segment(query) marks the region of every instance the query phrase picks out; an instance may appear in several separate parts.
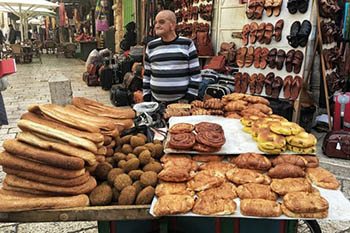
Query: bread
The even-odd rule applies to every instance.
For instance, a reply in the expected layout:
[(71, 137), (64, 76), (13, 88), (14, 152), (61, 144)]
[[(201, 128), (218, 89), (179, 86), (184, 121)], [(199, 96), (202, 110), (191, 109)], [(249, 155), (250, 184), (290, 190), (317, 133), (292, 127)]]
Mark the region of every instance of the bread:
[(197, 199), (196, 200), (194, 206), (192, 210), (193, 213), (203, 215), (225, 215), (232, 214), (235, 212), (236, 208), (236, 203), (231, 199), (219, 199), (208, 196), (204, 197), (201, 197)]
[(307, 168), (306, 170), (307, 176), (312, 182), (313, 183), (319, 187), (325, 188), (328, 189), (338, 189), (340, 185), (339, 181), (338, 181), (334, 175), (325, 169), (320, 167), (316, 167), (318, 168)]
[(18, 141), (13, 139), (3, 141), (3, 146), (6, 151), (16, 156), (18, 156), (28, 160), (33, 160), (45, 164), (60, 168), (72, 170), (84, 169), (84, 161), (80, 158), (69, 156), (52, 151), (44, 150), (29, 145)]
[(240, 209), (242, 214), (246, 216), (271, 217), (279, 217), (282, 213), (282, 211), (279, 203), (275, 201), (260, 199), (244, 199), (240, 201)]
[(284, 155), (280, 155), (273, 159), (271, 161), (273, 165), (274, 166), (275, 166), (282, 163), (287, 163), (298, 166), (302, 168), (304, 168), (307, 166), (308, 162), (305, 157), (299, 156), (300, 155), (283, 154)]
[(311, 213), (327, 211), (329, 207), (328, 201), (317, 193), (301, 192), (295, 192), (291, 193), (287, 193), (283, 198), (283, 203), (287, 209), (288, 208), (291, 211), (295, 213)]
[(187, 182), (187, 186), (190, 190), (197, 191), (202, 191), (211, 188), (220, 186), (225, 180), (225, 176), (221, 173), (213, 170), (205, 170), (197, 173), (193, 178), (193, 179)]
[(204, 101), (204, 108), (209, 109), (222, 109), (223, 107), (223, 101), (222, 103), (221, 99), (215, 98), (210, 98), (212, 99), (208, 99)]
[(244, 154), (240, 154), (234, 161), (234, 163), (238, 166), (236, 167), (243, 168), (257, 170), (265, 171), (271, 168), (271, 164), (270, 160), (266, 157), (260, 154), (252, 153), (242, 153)]
[(269, 115), (272, 114), (273, 111), (272, 110), (270, 107), (264, 104), (258, 103), (254, 104), (253, 104), (249, 106), (249, 108), (256, 109), (260, 111), (265, 114)]
[(242, 93), (232, 93), (227, 95), (226, 95), (222, 97), (222, 100), (225, 102), (240, 100), (244, 99), (246, 95)]
[(244, 110), (247, 106), (247, 102), (246, 101), (238, 100), (237, 101), (229, 102), (227, 103), (225, 107), (224, 106), (225, 111), (231, 112), (232, 111), (240, 111)]
[(310, 168), (314, 168), (319, 166), (319, 160), (317, 156), (311, 155), (303, 155), (302, 157), (307, 160), (307, 164), (306, 167)]
[(259, 117), (255, 115), (249, 115), (242, 117), (240, 120), (240, 121), (243, 125), (248, 127), (252, 126), (253, 123), (259, 119)]
[(299, 191), (306, 192), (312, 192), (312, 187), (309, 181), (305, 178), (285, 178), (283, 179), (272, 179), (271, 188), (273, 191), (282, 196), (283, 196), (288, 193), (293, 192), (301, 192)]
[(77, 148), (73, 146), (67, 144), (67, 145), (59, 143), (52, 142), (46, 141), (36, 136), (29, 132), (22, 132), (17, 135), (17, 140), (46, 150), (51, 150), (62, 153), (68, 155), (80, 158), (87, 162), (91, 166), (96, 164), (96, 159), (95, 155), (91, 152), (86, 150)]
[(311, 147), (317, 144), (317, 140), (315, 136), (312, 134), (305, 132), (300, 132), (300, 133), (295, 135), (289, 136), (286, 137), (287, 143), (293, 146), (297, 147), (306, 148)]
[(214, 170), (223, 174), (224, 177), (227, 171), (228, 172), (230, 170), (235, 168), (236, 166), (234, 164), (226, 162), (220, 161), (211, 161), (213, 162), (204, 163), (199, 166), (199, 170)]
[(240, 185), (236, 190), (237, 193), (240, 199), (262, 199), (276, 201), (277, 199), (277, 194), (272, 191), (269, 185), (262, 184), (248, 183), (246, 184)]
[(215, 199), (231, 199), (231, 200), (237, 197), (236, 190), (236, 186), (233, 184), (229, 182), (225, 182), (220, 185), (220, 186), (208, 189), (197, 193), (197, 196), (201, 198), (207, 197), (211, 197)]
[(243, 99), (248, 102), (253, 104), (257, 104), (260, 103), (258, 104), (268, 105), (266, 106), (270, 105), (269, 101), (266, 99), (260, 96), (257, 96), (245, 95)]
[(280, 121), (281, 122), (276, 122), (271, 124), (270, 126), (270, 130), (275, 133), (286, 136), (299, 134), (301, 132), (305, 130), (296, 123), (292, 122), (288, 122)]
[(255, 183), (263, 183), (264, 181), (264, 176), (261, 174), (253, 170), (245, 169), (232, 169), (234, 170), (229, 170), (226, 174), (226, 176), (228, 179), (236, 184)]
[(12, 155), (5, 151), (0, 153), (0, 164), (1, 166), (9, 168), (19, 170), (27, 171), (56, 178), (67, 179), (76, 178), (84, 174), (85, 173), (85, 169), (73, 170), (68, 170), (47, 165), (27, 160)]
[(258, 145), (265, 149), (269, 150), (280, 149), (285, 147), (286, 146), (286, 142), (285, 137), (282, 136), (273, 132), (268, 129), (261, 129), (258, 131), (257, 138)]
[(294, 152), (302, 154), (312, 154), (316, 153), (316, 146), (312, 146), (307, 148), (304, 148), (293, 146), (289, 144), (287, 144), (287, 149)]
[(220, 155), (196, 155), (192, 157), (193, 160), (199, 162), (207, 162), (222, 161), (224, 158), (224, 156)]
[(160, 197), (159, 197), (154, 207), (153, 211), (156, 216), (160, 216), (176, 214), (180, 214), (189, 212), (193, 207), (194, 205), (194, 197), (187, 195), (165, 195)]
[(32, 210), (45, 209), (56, 209), (67, 208), (80, 207), (84, 207), (89, 205), (89, 199), (87, 195), (82, 194), (82, 195), (71, 196), (67, 197), (14, 197), (9, 199), (5, 198), (5, 195), (0, 195), (2, 200), (0, 203), (0, 212), (16, 212)]
[(326, 218), (328, 215), (328, 211), (317, 212), (311, 213), (295, 213), (291, 211), (283, 204), (282, 203), (281, 207), (283, 214), (289, 217), (296, 218), (319, 218), (317, 219)]
[(158, 197), (166, 195), (187, 195), (194, 196), (194, 192), (187, 189), (187, 184), (185, 183), (178, 183), (164, 182), (159, 184), (158, 184), (155, 190), (155, 193)]
[(163, 181), (170, 182), (184, 182), (189, 180), (192, 179), (192, 175), (188, 169), (185, 169), (180, 167), (174, 166), (170, 166), (172, 167), (165, 168), (158, 174), (158, 178)]
[(286, 163), (281, 163), (272, 168), (268, 171), (268, 176), (270, 176), (272, 178), (276, 178), (281, 179), (286, 178), (290, 178), (305, 177), (305, 173), (301, 167), (292, 164)]
[(176, 134), (187, 133), (191, 133), (194, 129), (194, 125), (187, 123), (177, 123), (170, 127), (169, 132), (169, 133)]
[[(39, 196), (60, 196), (59, 194), (52, 192), (41, 191), (39, 190), (33, 189), (29, 189), (20, 187), (16, 187), (9, 185), (4, 181), (3, 183), (3, 187), (2, 188), (7, 191), (14, 192), (18, 192), (32, 195)], [(63, 196), (65, 196), (64, 194)]]

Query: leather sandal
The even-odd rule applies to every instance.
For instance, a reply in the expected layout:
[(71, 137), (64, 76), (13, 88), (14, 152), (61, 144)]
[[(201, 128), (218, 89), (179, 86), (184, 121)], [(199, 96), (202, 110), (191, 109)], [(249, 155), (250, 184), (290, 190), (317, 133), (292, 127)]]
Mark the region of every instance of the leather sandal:
[(269, 68), (274, 69), (276, 66), (276, 64), (277, 50), (278, 49), (274, 48), (270, 50), (267, 58), (267, 62), (269, 66)]
[(250, 24), (245, 24), (242, 30), (242, 43), (245, 47), (248, 43), (250, 28)]
[(245, 72), (245, 73), (242, 74), (241, 89), (240, 93), (246, 93), (248, 88), (250, 78), (249, 74)]
[(304, 20), (301, 25), (299, 32), (297, 34), (298, 41), (298, 45), (302, 47), (305, 47), (308, 41), (308, 38), (311, 32), (312, 27), (310, 21), (306, 20)]
[(292, 82), (291, 87), (291, 93), (290, 100), (296, 100), (298, 98), (300, 91), (302, 87), (303, 79), (299, 76), (295, 76)]
[(284, 21), (285, 20), (281, 19), (277, 21), (275, 25), (275, 31), (274, 33), (275, 41), (278, 42), (280, 41), (282, 37), (282, 33), (284, 25)]
[(247, 51), (248, 50), (247, 47), (242, 47), (238, 49), (236, 57), (236, 63), (240, 68), (244, 67), (245, 63), (245, 59)]
[(269, 45), (272, 39), (274, 27), (271, 23), (267, 23), (265, 27), (264, 39), (264, 43), (268, 45), (268, 43)]
[(249, 67), (253, 64), (254, 60), (254, 48), (253, 46), (249, 46), (248, 49), (247, 53), (245, 57), (245, 67)]
[(290, 14), (295, 14), (297, 12), (298, 8), (298, 0), (288, 0), (287, 4), (287, 8)]
[(265, 0), (265, 4), (264, 4), (266, 15), (267, 16), (269, 17), (272, 16), (273, 12), (273, 8), (274, 0)]
[(302, 51), (298, 50), (297, 49), (294, 55), (292, 63), (294, 68), (294, 73), (297, 74), (301, 71), (301, 67), (303, 62), (304, 56)]
[(239, 93), (241, 92), (241, 88), (242, 74), (241, 72), (237, 72), (234, 77), (235, 79), (235, 85), (234, 92)]
[(293, 48), (297, 48), (299, 43), (298, 44), (298, 39), (297, 34), (298, 34), (301, 27), (301, 25), (299, 21), (295, 21), (291, 26), (290, 33), (291, 34), (287, 36), (288, 44), (292, 46)]
[(264, 36), (266, 23), (264, 22), (263, 22), (259, 24), (257, 32), (257, 41), (262, 44), (263, 42), (264, 44)]
[(264, 81), (265, 87), (265, 94), (269, 96), (273, 95), (272, 94), (272, 86), (275, 76), (273, 72), (271, 72), (267, 74)]
[(261, 69), (265, 69), (268, 63), (267, 58), (268, 58), (269, 50), (269, 49), (265, 47), (261, 49), (260, 56), (260, 67)]
[(286, 55), (285, 51), (281, 49), (280, 50), (279, 49), (277, 53), (276, 66), (277, 70), (282, 70)]
[(293, 79), (294, 78), (290, 75), (286, 76), (288, 77), (285, 77), (283, 84), (283, 88), (284, 96), (285, 99), (289, 99), (291, 95), (291, 87)]
[(278, 98), (281, 90), (283, 86), (283, 81), (281, 77), (277, 76), (276, 76), (273, 81), (272, 86), (272, 92), (271, 96), (274, 98)]
[(261, 19), (263, 14), (264, 8), (264, 0), (257, 0), (257, 5), (255, 9), (254, 16), (255, 19)]
[(261, 94), (264, 86), (265, 76), (261, 73), (260, 72), (257, 76), (255, 90), (255, 94)]
[(309, 2), (309, 0), (299, 0), (298, 3), (298, 9), (300, 13), (306, 13), (308, 8)]
[(256, 22), (252, 22), (249, 27), (250, 31), (249, 38), (249, 42), (250, 44), (254, 44), (256, 42), (257, 36), (258, 24)]
[(250, 94), (254, 94), (256, 93), (256, 89), (257, 77), (258, 75), (255, 73), (251, 75), (249, 79), (249, 88)]
[(293, 71), (293, 62), (292, 64), (294, 57), (295, 51), (296, 50), (292, 49), (288, 51), (286, 55), (285, 65), (286, 67), (286, 71), (290, 73)]
[(259, 68), (260, 68), (261, 57), (261, 53), (262, 49), (261, 47), (258, 47), (254, 49), (254, 67), (258, 69)]
[(280, 15), (282, 3), (283, 3), (283, 0), (274, 0), (273, 7), (273, 14), (276, 18), (277, 17)]

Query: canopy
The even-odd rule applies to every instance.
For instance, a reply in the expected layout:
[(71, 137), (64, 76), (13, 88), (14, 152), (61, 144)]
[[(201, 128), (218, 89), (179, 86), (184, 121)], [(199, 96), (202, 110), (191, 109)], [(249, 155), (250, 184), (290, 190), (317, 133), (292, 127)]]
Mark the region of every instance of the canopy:
[[(0, 0), (0, 7), (8, 12), (10, 12), (16, 15), (20, 18), (21, 26), (20, 28), (21, 32), (21, 38), (22, 40), (27, 38), (27, 33), (23, 33), (24, 31), (27, 32), (28, 26), (28, 20), (30, 17), (42, 15), (46, 15), (54, 12), (47, 9), (53, 9), (59, 6), (58, 5), (57, 3), (53, 3), (45, 0)], [(44, 12), (48, 10), (50, 12)]]

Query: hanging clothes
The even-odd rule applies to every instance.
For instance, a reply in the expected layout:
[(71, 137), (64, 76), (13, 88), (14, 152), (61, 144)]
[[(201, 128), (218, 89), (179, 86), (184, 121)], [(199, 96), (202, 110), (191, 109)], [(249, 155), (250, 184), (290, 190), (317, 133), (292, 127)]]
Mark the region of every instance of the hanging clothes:
[(108, 8), (109, 4), (107, 0), (98, 0), (96, 6), (95, 12), (96, 18), (96, 31), (108, 31), (109, 29), (109, 21), (108, 19), (109, 15)]
[(66, 16), (64, 3), (62, 1), (59, 5), (59, 25), (60, 27), (64, 27), (65, 25), (65, 20), (66, 22), (65, 18)]

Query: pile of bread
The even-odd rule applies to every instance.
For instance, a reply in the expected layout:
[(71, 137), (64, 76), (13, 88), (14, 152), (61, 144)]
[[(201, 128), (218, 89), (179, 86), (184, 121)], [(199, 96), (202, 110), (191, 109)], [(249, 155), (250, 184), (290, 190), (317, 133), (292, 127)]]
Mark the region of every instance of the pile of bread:
[(329, 203), (312, 184), (327, 189), (339, 189), (339, 183), (333, 174), (318, 166), (318, 159), (314, 156), (286, 155), (280, 155), (270, 159), (260, 154), (245, 153), (235, 157), (228, 157), (224, 160), (224, 156), (214, 155), (199, 155), (192, 157), (185, 155), (175, 155), (167, 154), (161, 159), (164, 169), (157, 175), (160, 181), (155, 190), (157, 200), (151, 210), (157, 216), (182, 214), (190, 212), (201, 215), (224, 215), (235, 214), (238, 200), (241, 214), (248, 216), (269, 217), (277, 217), (283, 215), (294, 218), (324, 218), (328, 216)]
[(74, 98), (72, 104), (64, 107), (51, 104), (33, 105), (28, 108), (28, 112), (23, 114), (17, 124), (21, 131), (14, 140), (6, 140), (3, 145), (5, 151), (0, 153), (0, 162), (6, 175), (0, 190), (0, 195), (3, 200), (0, 204), (0, 212), (6, 212), (53, 208), (63, 208), (89, 205), (89, 198), (86, 194), (91, 192), (97, 185), (96, 180), (91, 174), (96, 168), (99, 160), (105, 160), (108, 155), (112, 156), (114, 152), (115, 140), (119, 137), (119, 132), (133, 125), (134, 111), (130, 108), (116, 108), (103, 105), (97, 102), (83, 98)]
[(303, 128), (296, 123), (290, 122), (286, 119), (280, 116), (276, 115), (271, 115), (267, 117), (262, 118), (255, 115), (245, 116), (246, 117), (241, 118), (241, 122), (244, 126), (243, 130), (246, 132), (251, 134), (253, 138), (258, 144), (258, 148), (262, 151), (269, 154), (278, 154), (288, 150), (298, 153), (303, 154), (313, 154), (316, 152), (316, 148), (317, 140), (315, 136), (311, 134), (306, 132)]
[(168, 105), (166, 109), (165, 108), (164, 118), (167, 119), (173, 116), (179, 116), (202, 115), (211, 115), (224, 116), (230, 118), (240, 119), (241, 117), (253, 115), (261, 117), (265, 117), (272, 114), (272, 110), (269, 106), (269, 101), (263, 97), (257, 96), (253, 96), (245, 94), (239, 93), (231, 93), (233, 94), (226, 95), (221, 99), (214, 98), (206, 99), (203, 101), (195, 100), (189, 104), (183, 103), (177, 103)]

